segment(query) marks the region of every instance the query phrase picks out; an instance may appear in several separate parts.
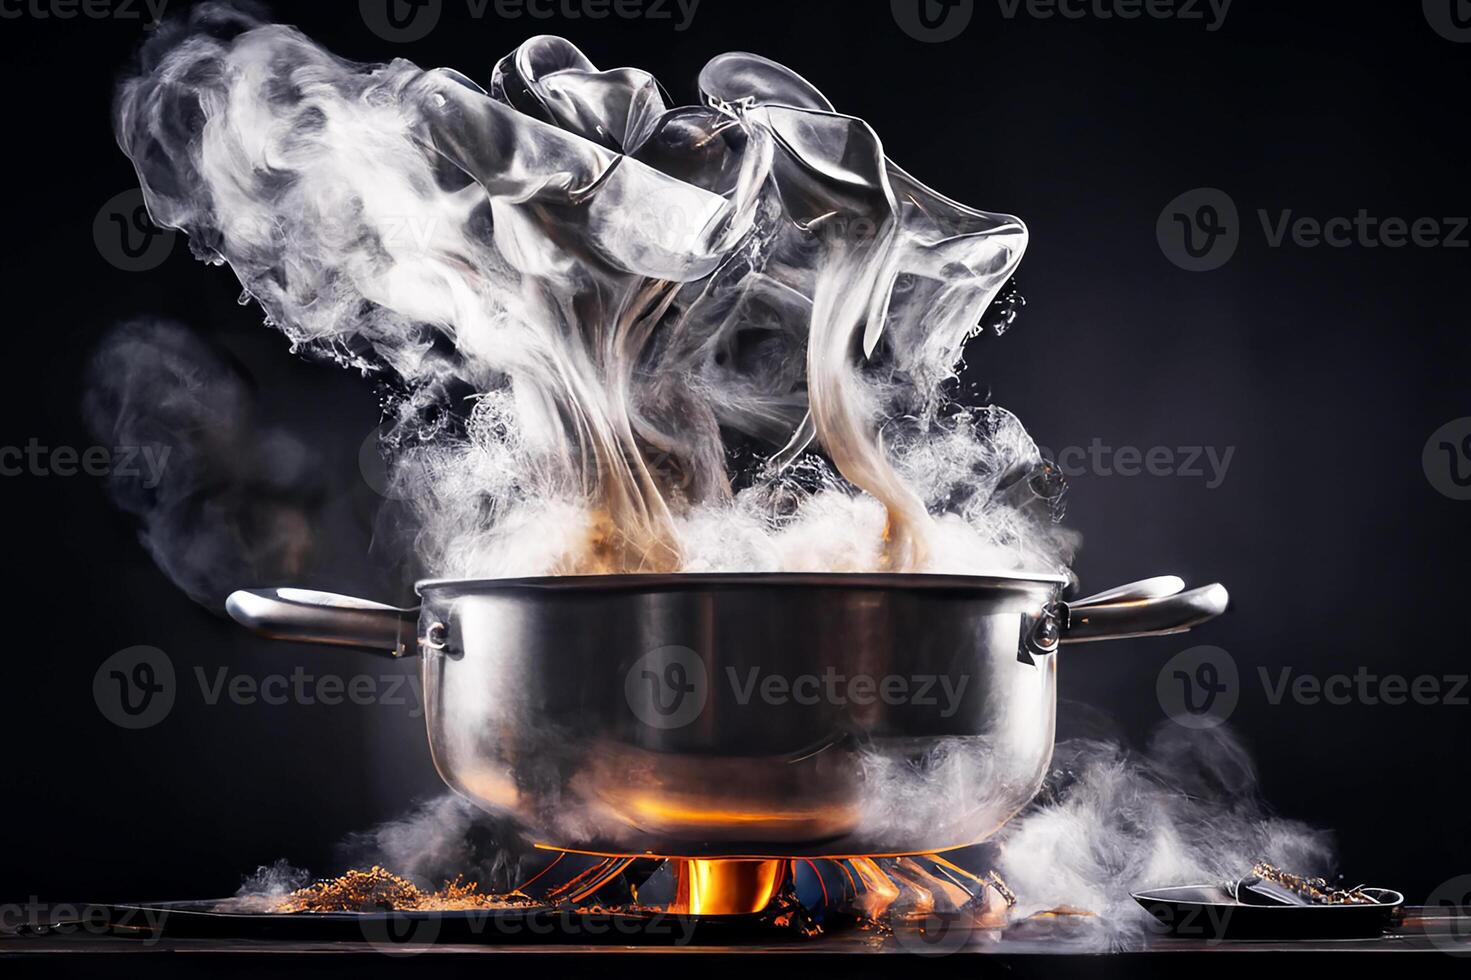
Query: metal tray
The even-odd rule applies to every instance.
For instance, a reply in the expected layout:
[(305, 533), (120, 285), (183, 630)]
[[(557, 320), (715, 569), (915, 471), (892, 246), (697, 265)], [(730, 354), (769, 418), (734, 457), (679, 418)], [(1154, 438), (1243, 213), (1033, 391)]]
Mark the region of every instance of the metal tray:
[(1403, 895), (1388, 889), (1364, 888), (1363, 892), (1379, 901), (1375, 904), (1291, 905), (1269, 906), (1237, 902), (1223, 885), (1194, 885), (1151, 889), (1131, 895), (1171, 935), (1210, 942), (1240, 939), (1287, 939), (1358, 938), (1378, 936), (1394, 926), (1404, 901)]

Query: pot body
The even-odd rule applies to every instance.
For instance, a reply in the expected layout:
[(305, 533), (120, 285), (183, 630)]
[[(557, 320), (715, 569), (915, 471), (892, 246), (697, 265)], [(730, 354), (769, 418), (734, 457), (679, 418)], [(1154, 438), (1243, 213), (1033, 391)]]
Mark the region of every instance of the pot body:
[(690, 857), (861, 855), (935, 852), (984, 840), (1035, 795), (1050, 761), (1055, 727), (1056, 655), (1019, 655), (1019, 641), (1058, 589), (1046, 579), (991, 580), (947, 588), (944, 579), (896, 587), (893, 576), (695, 576), (642, 577), (636, 588), (563, 580), (422, 583), (419, 629), (429, 739), (436, 767), (451, 787), (491, 812), (513, 817), (541, 844), (567, 850)]

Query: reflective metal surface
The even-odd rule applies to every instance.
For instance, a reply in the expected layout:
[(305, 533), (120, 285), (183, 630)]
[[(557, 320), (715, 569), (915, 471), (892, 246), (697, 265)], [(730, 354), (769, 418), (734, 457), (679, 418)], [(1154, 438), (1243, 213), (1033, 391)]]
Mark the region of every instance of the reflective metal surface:
[[(694, 575), (424, 582), (417, 618), (429, 740), (444, 781), (491, 812), (515, 816), (539, 843), (572, 850), (707, 857), (925, 853), (970, 844), (989, 836), (1033, 797), (1050, 760), (1053, 743), (1057, 647), (1077, 621), (1087, 639), (1184, 629), (1222, 610), (1227, 598), (1219, 586), (1178, 594), (1179, 580), (1152, 580), (1069, 605), (1058, 602), (1059, 578), (832, 575)], [(396, 648), (414, 612), (308, 593), (267, 590), (231, 596), (231, 615), (271, 637)], [(342, 635), (332, 638), (331, 619), (344, 618)]]

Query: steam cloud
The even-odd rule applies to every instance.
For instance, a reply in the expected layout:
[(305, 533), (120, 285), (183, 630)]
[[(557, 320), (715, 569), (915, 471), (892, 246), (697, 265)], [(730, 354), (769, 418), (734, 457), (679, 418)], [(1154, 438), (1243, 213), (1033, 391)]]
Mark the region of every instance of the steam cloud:
[(312, 452), (288, 431), (260, 424), (253, 391), (228, 359), (182, 326), (171, 322), (140, 320), (119, 325), (102, 342), (90, 367), (84, 416), (95, 437), (105, 444), (140, 448), (162, 464), (161, 475), (135, 468), (111, 474), (107, 488), (119, 507), (139, 519), (141, 541), (162, 570), (196, 601), (219, 608), (225, 596), (243, 582), (289, 580), (298, 576), (313, 556), (324, 491)]
[[(483, 891), (509, 893), (548, 864), (549, 852), (534, 850), (511, 823), (489, 815), (461, 796), (448, 793), (421, 801), (403, 815), (367, 830), (351, 834), (338, 846), (338, 870), (381, 866), (430, 891), (459, 877), (476, 883)], [(273, 911), (290, 893), (311, 884), (314, 874), (281, 858), (246, 877), (235, 895), (220, 906), (223, 911)]]
[(876, 134), (789, 70), (752, 54), (722, 54), (700, 72), (701, 105), (669, 107), (653, 77), (637, 69), (599, 70), (564, 39), (535, 37), (496, 64), (485, 89), (451, 69), (422, 70), (404, 60), (365, 66), (334, 57), (292, 28), (264, 23), (248, 8), (209, 3), (156, 33), (115, 101), (116, 136), (137, 170), (153, 219), (187, 233), (196, 256), (230, 267), (296, 348), (396, 382), (386, 439), (398, 495), (414, 503), (420, 563), (431, 575), (464, 577), (670, 570), (1061, 571), (1070, 559), (1074, 539), (1055, 525), (1062, 486), (1017, 421), (999, 408), (963, 409), (944, 395), (964, 347), (1021, 258), (1027, 234), (1017, 218), (969, 209), (922, 185), (887, 158)]
[(1131, 752), (1114, 742), (1074, 738), (1057, 744), (1050, 776), (1040, 796), (999, 834), (999, 871), (1018, 895), (1018, 916), (1065, 906), (1096, 913), (1100, 943), (1117, 946), (1142, 932), (1148, 919), (1129, 894), (1145, 888), (1227, 881), (1243, 877), (1258, 860), (1310, 875), (1326, 875), (1333, 869), (1332, 835), (1271, 814), (1259, 795), (1256, 771), (1244, 746), (1223, 727), (1194, 732), (1166, 722), (1141, 752)]
[(340, 849), (348, 867), (379, 865), (396, 871), (430, 888), (464, 874), (489, 890), (498, 888), (509, 891), (524, 880), (519, 863), (531, 850), (511, 823), (488, 815), (466, 799), (451, 793), (425, 800), (400, 817), (348, 838)]

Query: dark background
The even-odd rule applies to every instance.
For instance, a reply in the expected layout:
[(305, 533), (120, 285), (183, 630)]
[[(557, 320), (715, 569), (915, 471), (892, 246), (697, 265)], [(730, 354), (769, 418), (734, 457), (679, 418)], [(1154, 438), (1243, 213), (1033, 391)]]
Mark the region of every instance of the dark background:
[[(925, 44), (900, 30), (886, 2), (703, 0), (688, 31), (658, 20), (471, 19), (460, 0), (447, 0), (439, 27), (414, 45), (389, 44), (366, 29), (356, 2), (276, 3), (274, 12), (347, 58), (453, 66), (485, 82), (494, 61), (532, 33), (564, 33), (600, 65), (649, 68), (680, 102), (692, 101), (699, 66), (722, 50), (752, 49), (799, 69), (842, 110), (869, 120), (903, 167), (959, 201), (1023, 216), (1033, 237), (1019, 280), (1028, 302), (1012, 332), (972, 353), (969, 370), (1047, 446), (1236, 447), (1224, 483), (1209, 490), (1202, 478), (1087, 474), (1073, 478), (1069, 521), (1086, 539), (1077, 567), (1086, 591), (1165, 571), (1230, 585), (1235, 610), (1197, 638), (1132, 641), (1066, 652), (1061, 694), (1108, 715), (1136, 743), (1163, 720), (1154, 682), (1165, 659), (1198, 641), (1223, 646), (1241, 667), (1242, 691), (1232, 723), (1251, 747), (1274, 810), (1336, 831), (1346, 877), (1401, 888), (1415, 901), (1471, 867), (1471, 838), (1465, 832), (1471, 706), (1269, 704), (1257, 669), (1442, 676), (1471, 672), (1461, 626), (1471, 505), (1437, 493), (1422, 470), (1421, 449), (1438, 426), (1468, 414), (1467, 249), (1269, 248), (1254, 213), (1442, 217), (1471, 214), (1471, 129), (1465, 122), (1471, 48), (1437, 35), (1419, 5), (1237, 0), (1219, 31), (1199, 21), (1004, 18), (988, 0), (957, 39)], [(409, 707), (204, 704), (193, 670), (384, 672), (348, 652), (267, 645), (188, 600), (157, 571), (95, 477), (3, 477), (13, 641), (0, 706), (13, 744), (5, 768), (0, 900), (172, 898), (228, 894), (255, 865), (280, 857), (327, 870), (337, 841), (441, 789)], [(0, 444), (92, 445), (79, 413), (85, 362), (113, 322), (143, 313), (173, 316), (216, 338), (256, 380), (268, 417), (298, 428), (364, 539), (376, 498), (358, 475), (357, 449), (376, 421), (375, 393), (354, 374), (298, 360), (252, 308), (237, 307), (234, 277), (191, 260), (181, 239), (161, 267), (136, 274), (114, 268), (93, 244), (92, 221), (108, 198), (137, 184), (109, 129), (110, 90), (143, 32), (137, 20), (23, 16), (0, 24), (5, 101), (4, 359), (0, 368)], [(165, 721), (142, 732), (118, 729), (93, 704), (93, 672), (114, 652), (140, 643), (165, 649), (179, 673), (179, 699)], [(1168, 261), (1156, 239), (1155, 221), (1171, 198), (1202, 185), (1226, 190), (1242, 212), (1241, 248), (1221, 270), (1190, 274)], [(329, 586), (403, 600), (364, 556)]]

